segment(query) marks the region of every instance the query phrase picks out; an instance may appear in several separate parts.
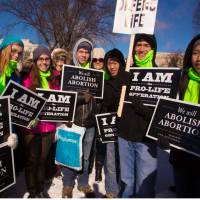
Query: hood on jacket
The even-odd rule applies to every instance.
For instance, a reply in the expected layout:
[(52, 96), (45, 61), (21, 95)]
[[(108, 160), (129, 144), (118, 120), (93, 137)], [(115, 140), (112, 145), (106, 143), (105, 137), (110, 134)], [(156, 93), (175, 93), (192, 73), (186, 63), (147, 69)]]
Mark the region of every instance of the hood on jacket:
[[(149, 43), (151, 47), (154, 51), (154, 54), (152, 62), (153, 66), (154, 67), (158, 65), (155, 62), (156, 55), (157, 51), (157, 43), (156, 39), (154, 35), (147, 34), (143, 34), (143, 33), (141, 34), (136, 34), (135, 37), (133, 49), (132, 55), (133, 57), (133, 61), (135, 64), (135, 56), (134, 56), (136, 52), (135, 51), (135, 47), (138, 41), (143, 40), (144, 40)], [(134, 64), (133, 64), (134, 66), (136, 65)]]
[(111, 75), (107, 67), (107, 63), (109, 58), (113, 58), (117, 60), (120, 64), (118, 75), (120, 71), (124, 71), (125, 69), (126, 64), (125, 61), (124, 57), (122, 53), (122, 52), (115, 48), (111, 50), (106, 53), (104, 59), (104, 65), (107, 72), (110, 76), (111, 76)]
[(93, 45), (92, 42), (84, 38), (82, 38), (78, 40), (75, 45), (73, 49), (73, 64), (76, 66), (80, 66), (80, 65), (77, 59), (76, 58), (76, 53), (78, 49), (79, 45), (81, 45), (81, 43), (85, 43), (85, 42), (89, 43), (90, 47), (91, 45), (91, 50), (89, 60), (87, 61), (91, 62), (92, 58)]
[(188, 69), (193, 66), (192, 65), (192, 64), (191, 60), (193, 47), (196, 41), (199, 40), (200, 40), (200, 34), (199, 34), (195, 36), (190, 42), (187, 47), (184, 55), (183, 64), (183, 72), (186, 73), (187, 73)]

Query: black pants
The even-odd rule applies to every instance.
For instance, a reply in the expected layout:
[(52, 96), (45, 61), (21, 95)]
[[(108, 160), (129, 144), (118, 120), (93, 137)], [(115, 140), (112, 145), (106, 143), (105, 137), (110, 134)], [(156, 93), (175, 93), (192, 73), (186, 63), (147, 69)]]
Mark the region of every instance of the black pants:
[(42, 191), (43, 191), (44, 187), (45, 175), (45, 167), (47, 158), (52, 142), (52, 134), (50, 133), (39, 133), (35, 134), (25, 134), (24, 137), (24, 142), (25, 162), (25, 176), (27, 188), (30, 194), (36, 194)]
[(176, 197), (179, 198), (200, 198), (200, 169), (192, 165), (191, 167), (178, 167), (174, 167), (175, 176), (176, 192)]
[(13, 133), (16, 133), (18, 137), (18, 143), (17, 147), (14, 151), (14, 155), (15, 169), (15, 173), (17, 177), (22, 170), (23, 172), (24, 166), (24, 164), (23, 145), (24, 147), (23, 142), (23, 138), (24, 134), (21, 131), (20, 127), (12, 125), (12, 129)]
[(96, 149), (95, 164), (95, 169), (97, 170), (99, 169), (100, 171), (103, 167), (106, 155), (106, 144), (101, 143), (97, 138), (96, 140)]
[(46, 163), (45, 172), (45, 179), (47, 180), (53, 178), (56, 174), (58, 169), (58, 165), (55, 164), (55, 160), (56, 148), (57, 142), (54, 142), (51, 146), (51, 147), (48, 154)]

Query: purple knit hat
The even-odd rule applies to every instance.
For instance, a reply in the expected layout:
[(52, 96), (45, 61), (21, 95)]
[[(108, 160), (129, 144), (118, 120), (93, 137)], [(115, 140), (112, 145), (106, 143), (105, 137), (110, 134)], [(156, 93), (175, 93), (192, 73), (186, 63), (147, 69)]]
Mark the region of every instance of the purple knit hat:
[(37, 61), (38, 58), (43, 54), (44, 54), (50, 57), (51, 59), (51, 55), (50, 52), (47, 48), (42, 46), (38, 46), (33, 52), (33, 60), (36, 61)]

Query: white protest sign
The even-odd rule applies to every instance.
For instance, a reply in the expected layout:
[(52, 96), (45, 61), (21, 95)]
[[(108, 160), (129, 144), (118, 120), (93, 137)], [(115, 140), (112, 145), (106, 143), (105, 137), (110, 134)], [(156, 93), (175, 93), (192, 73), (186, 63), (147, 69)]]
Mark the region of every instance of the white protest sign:
[(117, 33), (132, 34), (140, 33), (153, 34), (154, 32), (155, 21), (156, 17), (158, 0), (117, 0), (113, 30), (113, 32)]

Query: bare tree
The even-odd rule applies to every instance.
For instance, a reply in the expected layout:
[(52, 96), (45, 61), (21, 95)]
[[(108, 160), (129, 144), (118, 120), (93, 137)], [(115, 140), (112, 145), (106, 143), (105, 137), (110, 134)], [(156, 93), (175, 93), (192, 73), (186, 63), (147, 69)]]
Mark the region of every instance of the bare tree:
[(167, 57), (167, 61), (168, 67), (182, 67), (183, 58), (183, 54), (179, 52), (175, 52), (177, 53), (170, 53)]
[(6, 12), (12, 14), (17, 17), (17, 22), (23, 23), (36, 29), (42, 38), (49, 47), (51, 49), (58, 47), (65, 48), (69, 53), (78, 38), (83, 37), (89, 38), (94, 41), (99, 40), (104, 41), (110, 37), (112, 33), (112, 18), (114, 15), (115, 1), (113, 0), (47, 0), (0, 0), (0, 11)]

